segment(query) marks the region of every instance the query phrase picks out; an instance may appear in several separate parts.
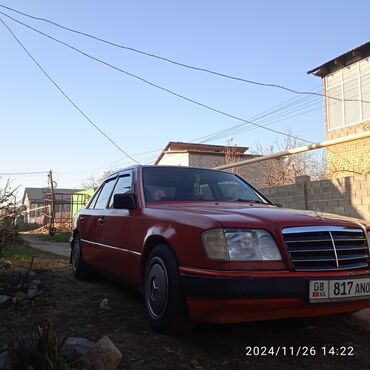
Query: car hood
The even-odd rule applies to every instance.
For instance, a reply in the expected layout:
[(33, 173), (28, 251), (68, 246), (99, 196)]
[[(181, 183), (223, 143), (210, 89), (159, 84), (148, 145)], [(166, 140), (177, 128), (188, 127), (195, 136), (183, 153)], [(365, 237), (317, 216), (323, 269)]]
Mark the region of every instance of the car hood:
[(365, 221), (338, 215), (317, 212), (278, 208), (274, 206), (259, 204), (235, 202), (232, 203), (228, 202), (171, 202), (166, 203), (152, 203), (148, 206), (159, 210), (193, 215), (196, 222), (197, 215), (210, 218), (218, 222), (224, 227), (241, 227), (278, 228), (298, 226), (326, 226), (324, 225), (355, 227), (358, 226), (366, 227)]

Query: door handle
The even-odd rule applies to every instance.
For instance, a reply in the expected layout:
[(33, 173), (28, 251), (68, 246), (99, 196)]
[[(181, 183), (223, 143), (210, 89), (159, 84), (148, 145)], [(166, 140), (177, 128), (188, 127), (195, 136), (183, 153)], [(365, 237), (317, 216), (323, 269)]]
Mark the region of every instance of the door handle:
[(102, 224), (106, 222), (105, 221), (104, 217), (100, 217), (99, 219), (98, 217), (98, 223)]

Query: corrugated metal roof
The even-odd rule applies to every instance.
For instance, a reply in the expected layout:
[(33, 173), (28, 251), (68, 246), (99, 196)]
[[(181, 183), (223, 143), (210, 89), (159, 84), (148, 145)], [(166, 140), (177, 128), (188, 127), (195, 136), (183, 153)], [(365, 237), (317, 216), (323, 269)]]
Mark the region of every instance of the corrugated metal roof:
[[(31, 203), (43, 203), (47, 196), (47, 193), (51, 193), (49, 188), (40, 188), (26, 187), (24, 191), (23, 200), (23, 204), (25, 199), (26, 195)], [(54, 189), (56, 203), (69, 203), (71, 199), (72, 194), (80, 191), (83, 189), (73, 189), (59, 188)]]
[(333, 72), (364, 58), (368, 57), (370, 54), (370, 41), (369, 41), (345, 53), (340, 55), (325, 63), (307, 72), (307, 74), (313, 74), (317, 76), (324, 77), (328, 74)]
[(26, 195), (27, 195), (30, 202), (40, 203), (43, 202), (42, 189), (43, 188), (32, 188), (26, 187), (24, 191), (23, 201), (23, 203)]

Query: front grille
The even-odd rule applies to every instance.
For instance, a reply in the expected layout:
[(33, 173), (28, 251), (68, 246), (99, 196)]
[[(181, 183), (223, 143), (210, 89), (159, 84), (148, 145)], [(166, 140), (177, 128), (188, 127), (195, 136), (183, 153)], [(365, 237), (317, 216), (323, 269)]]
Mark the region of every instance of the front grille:
[(320, 271), (343, 270), (367, 268), (369, 265), (369, 249), (365, 234), (362, 229), (358, 228), (332, 227), (323, 226), (315, 227), (296, 227), (284, 228), (282, 232), (291, 261), (296, 271)]

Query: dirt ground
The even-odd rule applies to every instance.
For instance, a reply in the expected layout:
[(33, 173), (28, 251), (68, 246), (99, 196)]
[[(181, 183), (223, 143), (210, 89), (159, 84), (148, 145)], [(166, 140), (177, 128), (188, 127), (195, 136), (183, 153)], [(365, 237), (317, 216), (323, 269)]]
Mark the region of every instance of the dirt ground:
[[(273, 368), (296, 369), (342, 369), (346, 368), (359, 369), (368, 369), (370, 365), (370, 322), (353, 315), (324, 318), (297, 319), (230, 325), (199, 325), (189, 334), (168, 336), (156, 334), (151, 330), (140, 295), (105, 278), (97, 277), (88, 282), (78, 282), (72, 276), (67, 258), (56, 256), (43, 251), (34, 250), (35, 259), (33, 268), (43, 285), (43, 293), (31, 303), (26, 305), (0, 307), (0, 346), (15, 339), (20, 333), (26, 333), (38, 324), (50, 319), (53, 324), (54, 332), (61, 337), (68, 336), (85, 337), (93, 341), (100, 339), (103, 335), (108, 335), (124, 355), (119, 369), (267, 369)], [(293, 347), (294, 355), (281, 353), (277, 356), (247, 355), (247, 346), (273, 348), (280, 346)], [(353, 347), (353, 356), (323, 355), (321, 346)], [(296, 355), (299, 346), (315, 347), (316, 354), (308, 356)], [(99, 305), (103, 298), (108, 298), (111, 311), (100, 310)]]

